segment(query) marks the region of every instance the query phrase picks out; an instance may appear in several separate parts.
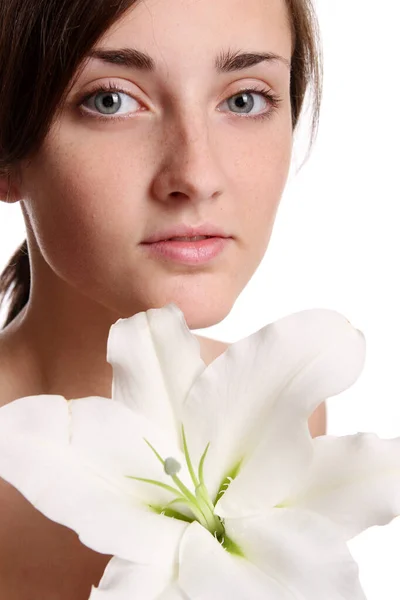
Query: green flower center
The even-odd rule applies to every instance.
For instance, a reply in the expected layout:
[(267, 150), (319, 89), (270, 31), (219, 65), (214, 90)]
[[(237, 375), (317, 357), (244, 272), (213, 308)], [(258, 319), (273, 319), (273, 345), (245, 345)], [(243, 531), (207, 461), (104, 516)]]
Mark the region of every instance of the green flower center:
[[(163, 466), (165, 474), (169, 475), (176, 486), (171, 486), (155, 480), (131, 476), (125, 477), (164, 488), (175, 496), (173, 500), (162, 506), (152, 504), (148, 505), (152, 510), (165, 516), (189, 522), (197, 521), (204, 527), (213, 534), (226, 550), (233, 554), (244, 556), (238, 545), (226, 535), (223, 519), (215, 514), (215, 506), (220, 498), (226, 491), (230, 483), (236, 476), (240, 467), (240, 463), (224, 478), (213, 503), (204, 482), (204, 464), (210, 444), (208, 443), (201, 457), (197, 475), (194, 469), (190, 457), (183, 425), (182, 426), (182, 440), (186, 462), (194, 487), (194, 493), (181, 481), (177, 474), (181, 469), (180, 463), (173, 457), (162, 458), (148, 440), (144, 440), (151, 449)], [(184, 503), (190, 510), (192, 517), (180, 512), (171, 506)]]

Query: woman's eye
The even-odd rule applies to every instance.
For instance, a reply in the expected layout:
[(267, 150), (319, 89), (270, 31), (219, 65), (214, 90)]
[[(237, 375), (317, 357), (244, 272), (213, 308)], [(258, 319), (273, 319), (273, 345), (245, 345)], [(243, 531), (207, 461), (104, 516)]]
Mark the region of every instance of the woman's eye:
[[(107, 115), (114, 116), (114, 120), (119, 118), (123, 119), (132, 112), (132, 103), (140, 106), (139, 102), (132, 97), (127, 93), (110, 83), (109, 87), (100, 88), (87, 95), (80, 101), (79, 106), (86, 106), (92, 117), (100, 119), (107, 119)], [(230, 97), (225, 100), (222, 105), (227, 104), (234, 114), (243, 115), (249, 115), (248, 118), (263, 118), (268, 116), (272, 116), (272, 114), (281, 100), (269, 90), (265, 89), (260, 90), (250, 88), (241, 91)], [(266, 113), (263, 104), (269, 105), (269, 109)], [(255, 106), (257, 110), (253, 111)]]
[[(99, 111), (101, 115), (116, 115), (126, 114), (132, 111), (132, 107), (129, 103), (133, 103), (139, 106), (138, 102), (128, 94), (121, 90), (107, 89), (101, 89), (92, 93), (88, 96), (86, 96), (80, 104), (82, 106), (86, 104), (88, 108), (95, 111)], [(124, 112), (118, 112), (122, 108)]]
[[(268, 106), (267, 98), (269, 97), (267, 90), (260, 91), (248, 89), (240, 92), (230, 97), (225, 101), (235, 114), (251, 114), (251, 111), (256, 107), (255, 113), (259, 115), (261, 111), (266, 108), (261, 105), (265, 104)], [(258, 102), (253, 99), (258, 97)]]

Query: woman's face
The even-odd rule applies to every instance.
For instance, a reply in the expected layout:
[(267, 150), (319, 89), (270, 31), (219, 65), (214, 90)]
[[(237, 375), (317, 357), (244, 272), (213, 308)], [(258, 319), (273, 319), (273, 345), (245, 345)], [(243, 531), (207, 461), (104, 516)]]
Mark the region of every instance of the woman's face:
[[(230, 53), (275, 53), (290, 62), (291, 54), (290, 32), (284, 0), (179, 0), (147, 0), (136, 5), (96, 44), (94, 49), (112, 50), (133, 48), (149, 55), (154, 63), (152, 70), (90, 58), (70, 93), (60, 118), (55, 122), (39, 153), (22, 167), (22, 205), (32, 242), (41, 252), (33, 258), (33, 269), (45, 283), (47, 295), (61, 284), (124, 317), (173, 302), (183, 310), (190, 329), (207, 327), (223, 320), (254, 273), (267, 248), (278, 205), (288, 177), (292, 147), (292, 128), (290, 98), (290, 69), (285, 62), (265, 60), (249, 66), (239, 59), (221, 72), (214, 66)], [(231, 237), (219, 255), (199, 265), (181, 263), (154, 255), (142, 242), (156, 232), (182, 224), (195, 226), (211, 223)], [(259, 91), (265, 90), (282, 99), (276, 108)], [(119, 92), (96, 92), (96, 88), (113, 84)], [(255, 87), (256, 93), (240, 91)]]

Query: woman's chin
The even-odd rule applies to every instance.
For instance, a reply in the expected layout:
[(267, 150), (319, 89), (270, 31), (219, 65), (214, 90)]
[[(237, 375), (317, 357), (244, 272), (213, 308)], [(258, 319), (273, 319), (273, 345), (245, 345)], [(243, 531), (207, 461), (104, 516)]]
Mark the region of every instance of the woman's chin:
[(183, 313), (188, 328), (192, 330), (208, 328), (224, 320), (230, 312), (234, 303), (235, 299), (228, 296), (226, 293), (222, 296), (209, 294), (207, 295), (178, 294), (169, 294), (164, 296), (146, 304), (141, 310), (146, 311), (152, 308), (161, 308), (166, 305), (172, 303), (176, 305)]

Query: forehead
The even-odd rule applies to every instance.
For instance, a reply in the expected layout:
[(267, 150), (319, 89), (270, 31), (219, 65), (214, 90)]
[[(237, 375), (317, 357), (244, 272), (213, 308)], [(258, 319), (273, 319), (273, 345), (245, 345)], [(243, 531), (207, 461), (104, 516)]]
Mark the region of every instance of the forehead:
[[(155, 70), (167, 69), (171, 63), (181, 66), (181, 70), (191, 72), (194, 64), (203, 65), (210, 68), (214, 67), (215, 57), (218, 52), (231, 48), (264, 52), (270, 52), (281, 55), (290, 61), (292, 44), (288, 10), (285, 0), (207, 0), (140, 0), (115, 23), (98, 42), (95, 46), (105, 49), (134, 47), (145, 52), (154, 58)], [(282, 69), (288, 68), (281, 64)]]

